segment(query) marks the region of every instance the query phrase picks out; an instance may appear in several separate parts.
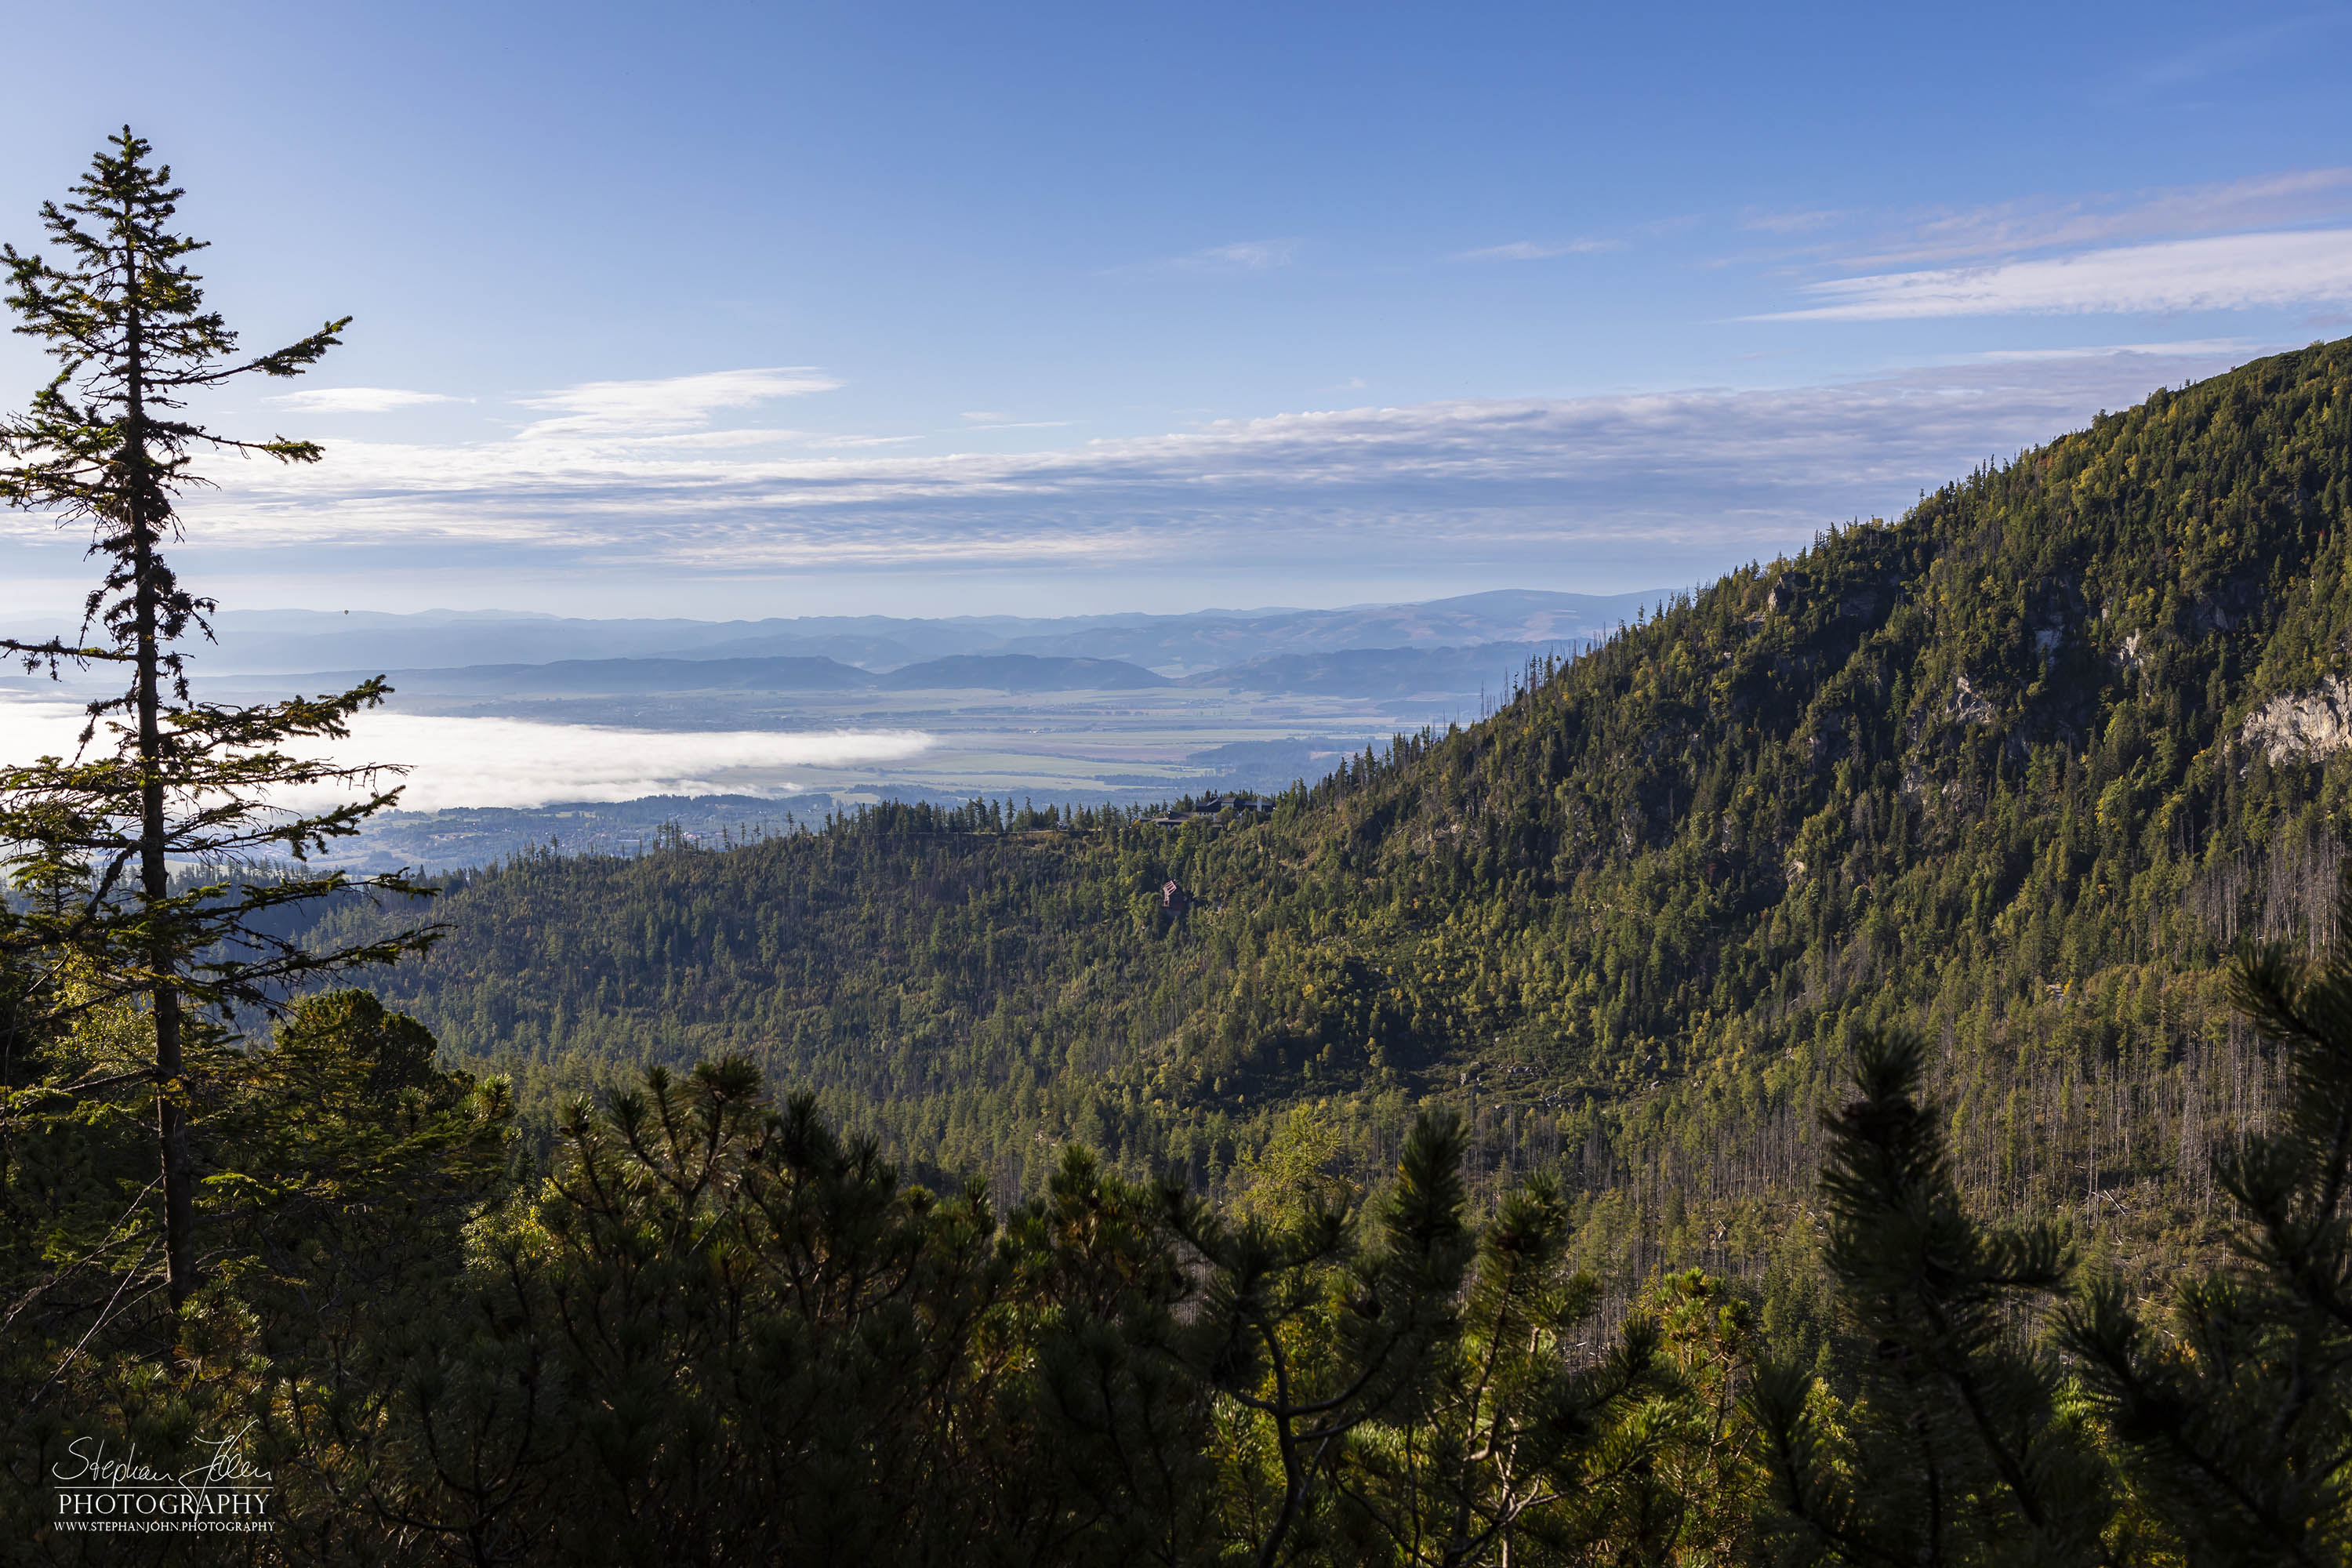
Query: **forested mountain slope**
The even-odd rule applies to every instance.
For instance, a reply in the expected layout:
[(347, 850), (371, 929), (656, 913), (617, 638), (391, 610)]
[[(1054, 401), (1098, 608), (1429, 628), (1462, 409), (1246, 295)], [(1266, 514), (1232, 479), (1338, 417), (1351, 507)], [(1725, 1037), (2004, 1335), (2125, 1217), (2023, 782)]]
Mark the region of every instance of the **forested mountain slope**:
[(2000, 1205), (2077, 1205), (2095, 1234), (2159, 1236), (2195, 1228), (2207, 1142), (2263, 1117), (2271, 1068), (2214, 1006), (2213, 959), (2246, 929), (2293, 930), (2332, 892), (2352, 697), (2329, 682), (2352, 662), (2352, 342), (2274, 357), (2147, 403), (1935, 492), (1901, 521), (1836, 530), (1795, 559), (1740, 572), (1532, 683), (1477, 726), (1405, 740), (1285, 799), (1268, 821), (1228, 811), (1171, 827), (1125, 816), (886, 808), (798, 838), (633, 859), (528, 859), (454, 885), (436, 908), (448, 939), (381, 985), (461, 1055), (507, 1060), (529, 1086), (578, 1081), (624, 1062), (740, 1047), (922, 1159), (992, 1170), (1009, 1186), (1069, 1137), (1212, 1181), (1255, 1150), (1275, 1115), (1303, 1101), (1358, 1159), (1384, 1163), (1413, 1098), (1474, 1097), (1477, 1160), (1559, 1164), (1589, 1195), (1591, 1237), (1737, 1267), (1761, 1256), (1770, 1205), (1811, 1179), (1813, 1104), (1857, 1025), (1906, 1022), (1933, 1037), (1972, 1191)]

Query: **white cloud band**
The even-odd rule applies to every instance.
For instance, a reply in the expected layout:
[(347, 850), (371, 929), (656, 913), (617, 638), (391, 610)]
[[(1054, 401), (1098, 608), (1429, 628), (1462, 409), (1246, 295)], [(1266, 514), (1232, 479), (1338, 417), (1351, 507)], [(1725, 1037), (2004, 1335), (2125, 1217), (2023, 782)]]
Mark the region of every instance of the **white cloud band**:
[[(542, 401), (601, 412), (542, 422), (508, 439), (435, 446), (330, 440), (326, 463), (302, 470), (244, 464), (222, 475), (230, 488), (189, 501), (192, 544), (260, 550), (299, 544), (326, 570), (320, 548), (394, 546), (415, 565), (527, 561), (549, 574), (577, 569), (754, 573), (924, 568), (1197, 567), (1300, 574), (1442, 563), (1466, 571), (1570, 569), (1603, 555), (1719, 563), (1804, 542), (1822, 524), (1860, 514), (1894, 515), (1923, 488), (2087, 421), (2091, 414), (2247, 356), (2233, 344), (2211, 352), (1978, 362), (1835, 386), (1344, 409), (1215, 423), (1194, 431), (1014, 454), (920, 454), (810, 443), (781, 431), (679, 431), (678, 404), (599, 393)], [(21, 539), (47, 533), (37, 518), (0, 521)], [(653, 411), (633, 429), (618, 410), (640, 404)]]
[(446, 395), (393, 388), (365, 387), (343, 387), (336, 388), (309, 388), (272, 396), (265, 401), (299, 412), (335, 414), (343, 413), (360, 414), (390, 412), (412, 407), (468, 401)]
[(1857, 321), (2036, 313), (2172, 312), (2287, 305), (2352, 299), (2352, 229), (2335, 228), (2194, 238), (1985, 266), (1881, 274), (1823, 281), (1803, 290), (1822, 304), (1750, 319), (1769, 321)]

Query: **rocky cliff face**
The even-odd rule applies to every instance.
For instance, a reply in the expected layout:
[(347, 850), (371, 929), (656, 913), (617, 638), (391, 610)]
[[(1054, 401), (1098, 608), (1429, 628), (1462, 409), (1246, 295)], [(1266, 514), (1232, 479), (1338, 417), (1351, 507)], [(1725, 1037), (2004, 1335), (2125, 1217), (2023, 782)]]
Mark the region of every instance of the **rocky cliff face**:
[(2294, 760), (2319, 761), (2352, 747), (2352, 688), (2341, 677), (2328, 676), (2317, 689), (2275, 697), (2249, 715), (2241, 731), (2241, 740), (2247, 747), (2260, 749), (2273, 766)]

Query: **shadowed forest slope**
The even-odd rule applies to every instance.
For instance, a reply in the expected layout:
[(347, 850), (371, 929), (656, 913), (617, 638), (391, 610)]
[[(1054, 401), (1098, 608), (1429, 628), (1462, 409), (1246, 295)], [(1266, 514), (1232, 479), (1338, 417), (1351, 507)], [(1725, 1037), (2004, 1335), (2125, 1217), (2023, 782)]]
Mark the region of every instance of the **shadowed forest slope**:
[(1581, 1195), (1590, 1247), (1736, 1268), (1761, 1266), (1777, 1213), (1817, 1167), (1814, 1110), (1858, 1026), (1904, 1021), (1928, 1034), (1971, 1194), (1997, 1207), (2077, 1209), (2092, 1236), (2194, 1241), (2202, 1223), (2207, 1148), (2265, 1120), (2276, 1068), (2219, 1006), (2214, 961), (2247, 931), (2326, 932), (2352, 726), (2352, 342), (2270, 358), (2116, 415), (1928, 495), (1902, 521), (1834, 530), (1796, 558), (1739, 571), (1567, 665), (1547, 665), (1483, 723), (1406, 739), (1258, 812), (1184, 810), (1175, 826), (1115, 813), (883, 807), (793, 838), (625, 859), (529, 858), (455, 882), (435, 910), (447, 940), (379, 984), (462, 1057), (504, 1062), (530, 1092), (603, 1077), (626, 1063), (740, 1048), (916, 1157), (1024, 1185), (1071, 1138), (1216, 1185), (1276, 1126), (1316, 1127), (1360, 1171), (1387, 1166), (1415, 1102), (1443, 1097), (1470, 1110), (1475, 1173), (1558, 1165)]

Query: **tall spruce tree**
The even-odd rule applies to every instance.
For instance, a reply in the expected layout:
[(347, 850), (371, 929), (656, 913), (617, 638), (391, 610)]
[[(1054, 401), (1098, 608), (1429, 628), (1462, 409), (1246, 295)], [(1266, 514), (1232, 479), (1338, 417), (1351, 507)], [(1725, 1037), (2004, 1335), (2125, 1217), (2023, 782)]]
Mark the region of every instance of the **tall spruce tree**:
[[(240, 356), (236, 333), (205, 302), (188, 258), (205, 246), (170, 227), (182, 191), (127, 126), (101, 150), (67, 200), (40, 210), (57, 258), (1, 247), (17, 331), (39, 340), (61, 366), (23, 415), (0, 423), (0, 500), (93, 532), (89, 552), (104, 567), (74, 639), (0, 640), (30, 668), (110, 668), (127, 678), (121, 689), (91, 702), (77, 754), (0, 768), (0, 849), (20, 897), (0, 914), (0, 950), (41, 973), (72, 972), (75, 984), (26, 986), (49, 1012), (20, 1027), (139, 997), (154, 1037), (151, 1068), (45, 1088), (43, 1103), (124, 1089), (152, 1094), (166, 1286), (176, 1309), (198, 1282), (194, 1198), (198, 1163), (189, 1118), (206, 1089), (188, 1067), (191, 1046), (217, 1040), (238, 1009), (273, 1007), (293, 984), (329, 971), (389, 960), (423, 939), (409, 932), (321, 952), (272, 931), (272, 912), (352, 886), (415, 893), (404, 878), (311, 874), (299, 863), (397, 797), (372, 768), (331, 764), (299, 749), (347, 736), (347, 720), (389, 689), (380, 679), (335, 695), (238, 707), (192, 696), (183, 642), (208, 636), (212, 602), (184, 589), (162, 551), (181, 537), (178, 496), (204, 482), (197, 458), (225, 452), (307, 465), (322, 455), (312, 442), (223, 437), (181, 415), (188, 395), (249, 375), (298, 376), (336, 344), (348, 318), (269, 353)], [(326, 788), (356, 797), (308, 816), (280, 803)]]

